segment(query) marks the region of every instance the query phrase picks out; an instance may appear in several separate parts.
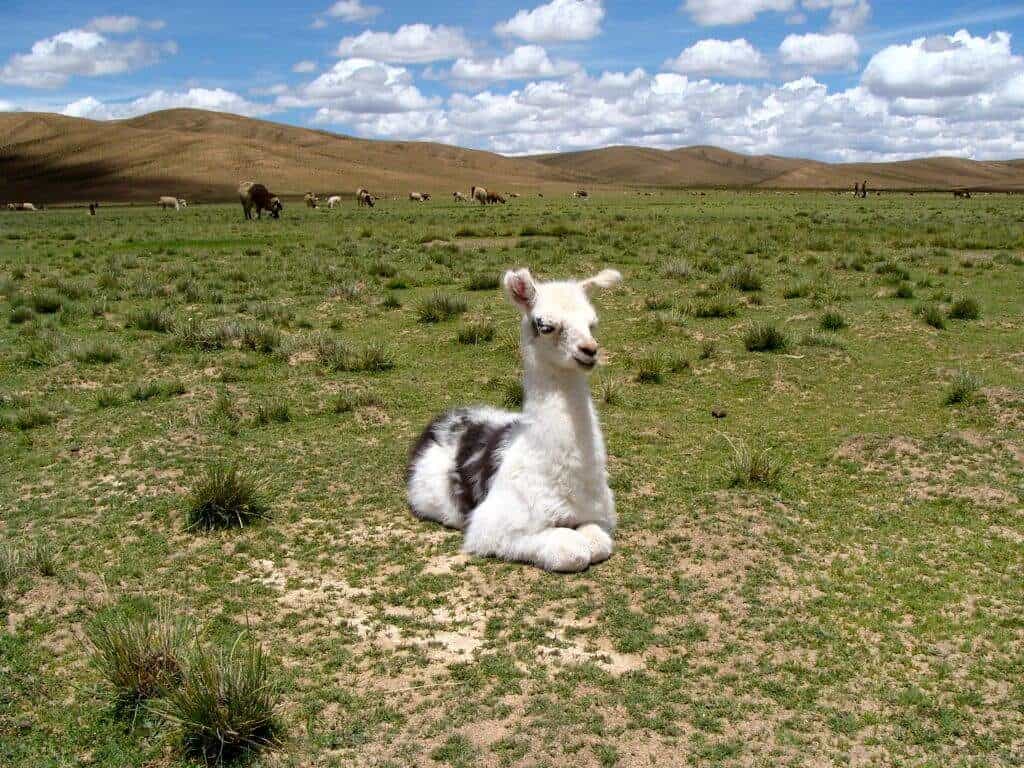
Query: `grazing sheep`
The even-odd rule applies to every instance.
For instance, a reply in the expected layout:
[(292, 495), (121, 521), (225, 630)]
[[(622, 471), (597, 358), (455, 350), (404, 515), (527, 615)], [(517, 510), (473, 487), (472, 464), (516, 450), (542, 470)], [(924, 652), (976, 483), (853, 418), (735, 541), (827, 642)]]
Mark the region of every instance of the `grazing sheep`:
[(252, 210), (255, 206), (257, 219), (261, 218), (261, 210), (267, 210), (271, 217), (277, 219), (283, 210), (283, 205), (278, 197), (273, 195), (263, 184), (247, 181), (240, 184), (238, 191), (246, 220), (252, 220)]
[(33, 204), (29, 202), (23, 202), (19, 203), (12, 203), (8, 204), (8, 209), (16, 211), (27, 211), (34, 212), (40, 210)]
[(460, 192), (456, 191), (452, 193), (454, 201), (458, 203), (465, 202), (467, 201), (467, 197)]
[(971, 194), (969, 190), (963, 189), (957, 189), (953, 191), (953, 195), (955, 199), (962, 198), (967, 199), (971, 199)]
[(364, 188), (360, 188), (357, 192), (357, 205), (360, 207), (364, 205), (373, 208), (376, 198), (372, 195)]
[(307, 193), (304, 197), (304, 202), (307, 207), (313, 209), (317, 209), (319, 202), (318, 196), (312, 193)]
[(184, 209), (188, 207), (187, 199), (181, 198), (178, 201), (180, 208)]
[(483, 407), (456, 409), (437, 418), (426, 428), (412, 450), (408, 470), (408, 500), (414, 516), (464, 531), (463, 550), (469, 553), (531, 563), (550, 571), (578, 572), (611, 556), (616, 522), (614, 496), (608, 485), (604, 440), (591, 397), (587, 374), (596, 367), (598, 346), (591, 332), (598, 318), (587, 296), (594, 290), (615, 287), (622, 279), (616, 270), (605, 270), (583, 281), (537, 283), (526, 268), (504, 274), (505, 293), (522, 314), (521, 338), (525, 399), (522, 414)]
[(333, 210), (336, 206), (340, 205), (342, 201), (341, 197), (337, 195), (333, 195), (328, 198), (327, 202), (329, 209)]
[(471, 199), (475, 200), (482, 205), (486, 205), (488, 201), (488, 191), (484, 188), (475, 185), (471, 187)]
[(589, 198), (589, 193), (584, 189), (579, 189), (571, 195), (575, 198)]
[(491, 204), (495, 204), (499, 203), (503, 204), (507, 203), (505, 197), (497, 193), (487, 192), (486, 199), (487, 203)]
[(158, 201), (158, 205), (165, 211), (168, 207), (172, 207), (176, 210), (180, 210), (181, 205), (178, 198), (171, 196), (161, 196)]
[(521, 194), (517, 193), (511, 193), (507, 196), (511, 199), (519, 198)]
[(425, 202), (430, 200), (430, 194), (428, 193), (411, 192), (409, 195), (409, 200), (416, 202)]

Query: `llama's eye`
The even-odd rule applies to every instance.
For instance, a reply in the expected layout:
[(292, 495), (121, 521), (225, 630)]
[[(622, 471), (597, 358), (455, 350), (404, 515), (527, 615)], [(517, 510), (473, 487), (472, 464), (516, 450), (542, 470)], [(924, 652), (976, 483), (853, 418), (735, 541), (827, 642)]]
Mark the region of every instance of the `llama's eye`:
[(535, 330), (540, 334), (548, 335), (552, 333), (556, 330), (556, 326), (555, 326), (540, 319), (535, 318), (533, 322)]

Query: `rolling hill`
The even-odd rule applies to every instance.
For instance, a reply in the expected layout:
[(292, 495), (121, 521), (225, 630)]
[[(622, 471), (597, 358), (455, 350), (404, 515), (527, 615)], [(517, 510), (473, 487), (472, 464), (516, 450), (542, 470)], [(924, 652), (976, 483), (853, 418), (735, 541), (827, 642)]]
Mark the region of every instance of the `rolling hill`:
[(0, 113), (0, 200), (28, 200), (51, 203), (92, 200), (147, 201), (166, 193), (207, 201), (232, 199), (239, 180), (250, 178), (265, 181), (277, 194), (299, 195), (307, 191), (350, 194), (360, 185), (388, 195), (420, 190), (443, 196), (474, 184), (492, 185), (506, 191), (567, 190), (583, 185), (611, 188), (710, 187), (845, 189), (863, 178), (875, 189), (947, 189), (953, 187), (1024, 190), (1024, 161), (980, 162), (951, 158), (934, 158), (903, 162), (841, 165), (771, 156), (747, 156), (712, 147), (691, 147), (673, 150), (621, 147), (529, 157), (509, 157), (434, 143), (367, 140), (221, 113), (176, 108), (122, 121), (97, 121), (40, 113)]

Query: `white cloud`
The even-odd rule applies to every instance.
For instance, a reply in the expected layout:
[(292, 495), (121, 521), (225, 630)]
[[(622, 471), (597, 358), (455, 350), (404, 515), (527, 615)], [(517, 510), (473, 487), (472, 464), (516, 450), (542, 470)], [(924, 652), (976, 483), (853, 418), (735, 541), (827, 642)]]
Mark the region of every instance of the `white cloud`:
[(316, 71), (317, 65), (315, 61), (311, 60), (302, 60), (293, 65), (292, 70), (295, 73), (312, 73)]
[(270, 105), (254, 103), (233, 92), (222, 89), (193, 88), (178, 93), (158, 90), (129, 102), (103, 102), (92, 97), (84, 97), (68, 104), (61, 110), (62, 114), (99, 120), (121, 119), (172, 108), (192, 108), (251, 116), (267, 115), (275, 110)]
[(376, 115), (427, 110), (440, 105), (440, 99), (425, 97), (414, 84), (412, 76), (405, 68), (386, 65), (369, 59), (352, 58), (340, 60), (329, 70), (296, 90), (279, 96), (276, 103), (281, 108), (319, 107), (322, 114), (349, 114), (362, 113)]
[(825, 35), (812, 33), (804, 35), (788, 35), (780, 45), (779, 50), (783, 62), (798, 67), (805, 72), (813, 73), (837, 71), (847, 69), (855, 69), (860, 51), (859, 45), (852, 35), (845, 33), (837, 33)]
[(7, 112), (18, 111), (18, 107), (17, 107), (12, 103), (4, 100), (0, 100), (0, 112)]
[(161, 20), (153, 20), (147, 21), (135, 16), (105, 16), (92, 19), (86, 26), (86, 29), (104, 34), (117, 35), (129, 34), (143, 28), (154, 30), (164, 29), (165, 22)]
[(785, 12), (792, 10), (797, 0), (686, 0), (681, 9), (690, 14), (696, 23), (703, 26), (728, 25), (747, 23), (753, 21), (759, 13), (768, 11)]
[(383, 11), (381, 7), (370, 5), (363, 5), (361, 0), (338, 0), (324, 13), (328, 16), (352, 23), (367, 22), (373, 19)]
[(530, 10), (520, 10), (512, 18), (495, 25), (494, 30), (499, 37), (513, 37), (537, 43), (588, 40), (600, 34), (605, 11), (601, 0), (551, 0), (553, 1)]
[(741, 38), (730, 41), (711, 39), (702, 40), (682, 51), (678, 57), (665, 63), (664, 68), (681, 73), (723, 77), (758, 78), (766, 76), (768, 68), (764, 56), (745, 39)]
[(577, 71), (581, 68), (574, 62), (563, 60), (552, 60), (544, 48), (534, 45), (526, 45), (517, 47), (505, 57), (484, 60), (468, 58), (460, 58), (453, 65), (449, 74), (452, 79), (469, 82), (481, 82), (520, 79), (561, 77)]
[(928, 38), (918, 38), (909, 44), (889, 46), (873, 56), (863, 73), (862, 82), (874, 94), (885, 97), (925, 98), (966, 96), (982, 92), (1024, 70), (1024, 58), (1012, 54), (1010, 33), (997, 31), (986, 37), (974, 37), (964, 29), (951, 36), (940, 35)]
[[(777, 86), (766, 82), (727, 84), (670, 72), (649, 73), (637, 70), (589, 75), (580, 70), (562, 79), (537, 81), (503, 92), (494, 87), (479, 91), (457, 91), (443, 102), (427, 99), (377, 112), (362, 110), (345, 98), (318, 110), (315, 121), (367, 137), (439, 141), (515, 154), (576, 150), (618, 144), (667, 148), (698, 144), (712, 144), (743, 152), (819, 158), (832, 161), (893, 160), (936, 154), (983, 157), (1024, 156), (1024, 138), (1018, 127), (1024, 119), (1024, 70), (982, 93), (967, 97), (938, 99), (882, 98), (863, 85), (837, 92), (808, 75)], [(411, 86), (402, 69), (396, 83)]]
[(829, 9), (830, 31), (841, 32), (853, 32), (863, 27), (871, 16), (872, 10), (868, 0), (804, 0), (803, 5), (806, 9), (814, 11)]
[(155, 43), (138, 39), (130, 41), (117, 41), (91, 29), (71, 29), (34, 43), (29, 53), (13, 55), (0, 70), (0, 82), (33, 88), (54, 88), (62, 86), (73, 76), (93, 77), (121, 74), (154, 64), (164, 56), (176, 53), (178, 49), (173, 42)]
[(413, 24), (401, 26), (395, 33), (366, 31), (357, 36), (344, 38), (338, 45), (337, 54), (344, 57), (356, 57), (397, 63), (423, 63), (453, 59), (472, 54), (472, 48), (461, 29), (440, 25)]

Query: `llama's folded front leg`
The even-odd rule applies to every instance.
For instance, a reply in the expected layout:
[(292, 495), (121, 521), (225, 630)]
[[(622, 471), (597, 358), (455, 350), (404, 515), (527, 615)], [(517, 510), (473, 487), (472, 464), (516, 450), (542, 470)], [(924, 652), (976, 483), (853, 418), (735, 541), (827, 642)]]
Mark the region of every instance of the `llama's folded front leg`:
[(591, 564), (592, 550), (590, 542), (584, 535), (570, 528), (554, 527), (531, 533), (510, 530), (498, 521), (493, 521), (482, 515), (472, 520), (466, 534), (462, 550), (468, 553), (483, 556), (494, 556), (504, 559), (531, 563), (548, 571), (561, 572), (578, 572), (586, 569)]
[(558, 527), (548, 529), (528, 537), (521, 542), (523, 549), (519, 559), (527, 560), (548, 571), (568, 573), (584, 571), (592, 561), (592, 549), (588, 538), (574, 529)]
[(608, 531), (595, 523), (587, 523), (575, 529), (580, 534), (587, 540), (590, 550), (590, 563), (594, 564), (605, 561), (611, 556), (613, 549), (613, 540)]

